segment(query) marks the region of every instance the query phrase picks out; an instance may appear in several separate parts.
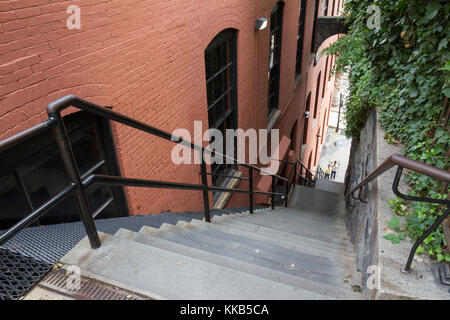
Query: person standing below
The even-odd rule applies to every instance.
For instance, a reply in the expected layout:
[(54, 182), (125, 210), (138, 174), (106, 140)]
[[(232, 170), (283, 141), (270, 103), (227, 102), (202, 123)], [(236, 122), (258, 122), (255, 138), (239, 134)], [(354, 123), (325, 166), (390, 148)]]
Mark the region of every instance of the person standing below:
[(331, 167), (329, 164), (325, 172), (325, 180), (330, 180)]
[(334, 163), (332, 167), (331, 168), (331, 179), (335, 179), (336, 178), (336, 174), (339, 166), (338, 167), (337, 161), (334, 161)]

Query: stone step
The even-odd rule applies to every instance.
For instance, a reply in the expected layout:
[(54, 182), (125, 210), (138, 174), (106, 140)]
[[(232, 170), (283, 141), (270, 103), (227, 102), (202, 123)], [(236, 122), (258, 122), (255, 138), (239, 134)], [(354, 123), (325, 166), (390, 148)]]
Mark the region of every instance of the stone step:
[(171, 252), (123, 238), (101, 234), (102, 245), (99, 249), (91, 250), (87, 236), (70, 252), (62, 259), (62, 263), (79, 266), (85, 272), (121, 282), (133, 287), (149, 291), (168, 299), (272, 299), (326, 299), (327, 296), (273, 281), (183, 255)]
[(315, 187), (316, 189), (335, 193), (343, 195), (345, 189), (345, 185), (343, 183), (331, 181), (329, 180), (320, 179), (316, 182)]
[[(177, 225), (213, 236), (218, 237), (227, 241), (236, 241), (240, 243), (245, 244), (251, 247), (258, 248), (262, 246), (267, 250), (278, 255), (281, 255), (289, 258), (296, 257), (300, 258), (304, 264), (306, 269), (308, 264), (314, 271), (317, 265), (336, 266), (340, 266), (332, 259), (324, 256), (316, 251), (315, 253), (305, 253), (301, 251), (290, 250), (290, 249), (265, 241), (257, 240), (245, 235), (237, 235), (237, 230), (234, 228), (226, 225), (216, 224), (212, 224), (197, 220), (193, 220), (191, 223), (179, 222)], [(342, 250), (333, 250), (333, 256), (341, 254)], [(281, 261), (282, 257), (278, 257), (276, 261)]]
[(302, 224), (282, 217), (259, 215), (236, 215), (235, 219), (238, 220), (275, 229), (279, 231), (292, 233), (320, 241), (329, 242), (337, 245), (350, 246), (351, 244), (350, 240), (347, 234), (343, 234), (339, 232), (333, 232), (330, 226), (323, 225), (322, 230), (312, 229), (312, 230), (302, 226)]
[[(296, 210), (294, 210), (288, 208), (278, 209), (266, 212), (263, 214), (266, 220), (271, 218), (275, 220), (279, 219), (291, 222), (305, 230), (317, 232), (330, 233), (338, 235), (338, 236), (347, 234), (347, 228), (343, 224), (342, 220), (340, 219), (325, 221), (317, 219), (311, 218), (313, 217), (303, 215)], [(262, 216), (262, 213), (255, 213), (254, 216), (258, 217)], [(251, 214), (247, 214), (243, 215), (238, 215), (247, 217)]]
[[(300, 218), (307, 219), (312, 223), (323, 224), (333, 224), (338, 226), (342, 228), (342, 229), (346, 229), (345, 218), (344, 216), (334, 215), (336, 216), (325, 216), (315, 213), (308, 212), (303, 210), (281, 207), (279, 207), (274, 210), (266, 210), (263, 212), (274, 213), (279, 213)], [(262, 212), (261, 210), (256, 213)], [(248, 211), (244, 213), (249, 213)]]
[(296, 185), (289, 197), (288, 202), (288, 207), (291, 208), (313, 213), (317, 213), (323, 216), (339, 216), (344, 217), (345, 213), (345, 203), (343, 195), (322, 190)]
[(346, 268), (342, 268), (331, 260), (318, 256), (308, 255), (292, 251), (263, 242), (237, 236), (208, 228), (199, 228), (187, 223), (180, 223), (174, 226), (165, 224), (158, 231), (154, 231), (152, 235), (161, 238), (213, 253), (244, 261), (282, 272), (303, 277), (312, 280), (334, 285), (342, 285), (341, 278), (348, 276), (349, 272)]
[[(353, 246), (345, 245), (345, 246), (324, 241), (320, 241), (294, 234), (277, 230), (272, 228), (253, 224), (224, 216), (225, 217), (214, 217), (212, 220), (212, 228), (217, 224), (225, 226), (231, 229), (229, 231), (251, 239), (264, 241), (292, 250), (302, 252), (309, 254), (317, 254), (317, 252), (326, 257), (338, 257), (353, 258), (354, 256)], [(193, 220), (194, 224), (197, 220)]]
[(120, 229), (115, 236), (122, 237), (136, 241), (140, 243), (156, 247), (165, 250), (188, 256), (208, 262), (230, 268), (266, 279), (270, 280), (315, 292), (326, 296), (330, 299), (361, 299), (360, 295), (352, 292), (350, 285), (344, 289), (305, 279), (253, 264), (208, 252), (181, 244), (158, 238), (152, 236), (152, 228), (144, 228), (138, 233), (124, 229)]

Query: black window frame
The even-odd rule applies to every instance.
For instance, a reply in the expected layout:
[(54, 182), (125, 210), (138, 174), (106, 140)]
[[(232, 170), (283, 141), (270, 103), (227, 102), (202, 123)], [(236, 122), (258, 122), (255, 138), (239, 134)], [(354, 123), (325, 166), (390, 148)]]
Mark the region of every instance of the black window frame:
[(303, 47), (304, 49), (304, 36), (306, 16), (306, 12), (307, 0), (300, 0), (299, 3), (299, 16), (298, 25), (297, 44), (296, 63), (295, 72), (295, 76), (296, 78), (301, 75), (302, 71)]
[[(17, 211), (8, 215), (0, 217), (0, 226), (7, 228), (31, 213), (48, 200), (68, 184), (70, 180), (62, 164), (57, 146), (50, 128), (20, 143), (0, 155), (0, 159), (3, 165), (0, 169), (0, 179), (10, 176), (16, 181), (10, 190), (16, 191), (15, 195), (20, 195), (16, 201), (24, 204), (22, 212)], [(120, 176), (120, 169), (110, 123), (107, 119), (101, 118), (84, 111), (78, 111), (65, 116), (63, 118), (80, 173), (82, 177), (95, 173)], [(123, 187), (98, 186), (94, 185), (85, 190), (93, 211), (99, 210), (96, 219), (123, 217), (130, 215), (125, 193)], [(66, 199), (38, 220), (35, 225), (43, 224), (47, 225), (79, 221), (79, 211), (75, 201), (71, 196)], [(58, 176), (57, 180), (50, 180), (51, 176)], [(91, 133), (92, 140), (85, 132)], [(87, 148), (89, 152), (84, 152), (83, 148)], [(35, 178), (40, 175), (39, 179)]]
[[(315, 0), (314, 12), (313, 27), (312, 33), (311, 48), (311, 54), (315, 54), (315, 42), (316, 38), (317, 20), (319, 8), (320, 3), (318, 2), (321, 0)], [(314, 60), (315, 62), (315, 57)]]
[[(280, 71), (281, 60), (282, 33), (284, 6), (284, 2), (277, 2), (271, 11), (270, 22), (269, 51), (269, 68), (268, 91), (268, 114), (267, 121), (269, 122), (273, 114), (278, 110), (279, 104)], [(272, 48), (272, 39), (275, 39), (274, 43)]]
[[(205, 64), (207, 99), (208, 121), (210, 129), (218, 129), (222, 131), (224, 139), (222, 144), (223, 148), (223, 153), (226, 154), (226, 129), (236, 129), (238, 120), (237, 105), (237, 30), (233, 29), (225, 29), (218, 34), (209, 44), (205, 50), (204, 54)], [(212, 181), (215, 186), (220, 185), (224, 179), (220, 174), (226, 174), (231, 170), (236, 168), (236, 164), (227, 164), (225, 158), (222, 164), (211, 164)], [(213, 65), (215, 61), (213, 59), (216, 54), (219, 62), (216, 66)], [(234, 154), (237, 155), (237, 144), (234, 142)]]
[(324, 11), (323, 16), (327, 16), (328, 14), (328, 12), (329, 0), (323, 0), (325, 1), (324, 6)]

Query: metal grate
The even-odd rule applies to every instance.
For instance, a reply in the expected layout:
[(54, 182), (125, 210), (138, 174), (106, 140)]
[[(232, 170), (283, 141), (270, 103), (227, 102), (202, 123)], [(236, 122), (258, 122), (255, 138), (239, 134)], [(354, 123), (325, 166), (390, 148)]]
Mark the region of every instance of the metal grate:
[(0, 300), (16, 300), (22, 296), (37, 282), (49, 271), (52, 265), (23, 255), (6, 250), (0, 248)]
[(79, 290), (75, 291), (68, 290), (66, 287), (69, 275), (63, 268), (59, 270), (50, 272), (39, 284), (39, 286), (71, 297), (72, 298), (82, 300), (149, 300), (149, 298), (121, 288), (116, 287), (100, 281), (82, 276), (80, 278), (80, 286)]
[[(34, 227), (30, 227), (23, 230), (0, 248), (0, 300), (12, 300), (20, 298), (48, 272), (54, 263), (63, 257), (80, 241), (87, 235), (81, 222), (68, 223)], [(180, 220), (190, 221), (194, 219), (201, 219), (205, 216), (203, 212), (186, 212), (179, 214), (166, 212), (154, 215), (134, 216), (96, 220), (95, 223), (99, 231), (113, 235), (121, 228), (127, 229), (138, 232), (144, 225), (159, 228), (162, 223), (176, 224)], [(211, 210), (211, 216), (241, 212), (249, 209), (244, 207), (218, 210)]]
[[(80, 241), (87, 235), (81, 222), (68, 223), (34, 227), (30, 227), (23, 230), (1, 247), (2, 248), (52, 264), (61, 259)], [(164, 223), (175, 224), (181, 220), (190, 221), (193, 219), (203, 219), (205, 213), (201, 212), (186, 212), (179, 214), (167, 212), (164, 213), (138, 216), (134, 216), (94, 220), (98, 230), (105, 233), (113, 235), (121, 228), (137, 232), (144, 226), (158, 228)], [(241, 208), (231, 208), (219, 210), (211, 210), (211, 216), (225, 214), (247, 211), (248, 208), (243, 207)], [(256, 209), (261, 207), (254, 207)]]

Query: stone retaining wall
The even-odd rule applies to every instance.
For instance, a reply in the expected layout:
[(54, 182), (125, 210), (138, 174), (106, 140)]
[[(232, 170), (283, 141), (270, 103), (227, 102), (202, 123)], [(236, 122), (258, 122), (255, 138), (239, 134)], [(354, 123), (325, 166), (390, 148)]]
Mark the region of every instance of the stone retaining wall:
[[(377, 234), (378, 230), (376, 217), (378, 209), (377, 200), (377, 192), (378, 188), (376, 180), (364, 187), (361, 192), (361, 197), (365, 202), (353, 199), (351, 196), (346, 201), (346, 223), (351, 240), (355, 247), (357, 258), (357, 265), (358, 271), (362, 272), (363, 291), (367, 297), (374, 297), (376, 293), (366, 287), (367, 279), (371, 274), (366, 272), (368, 267), (377, 264)], [(377, 146), (376, 123), (377, 119), (375, 109), (368, 117), (366, 124), (360, 135), (360, 140), (353, 139), (351, 147), (349, 162), (346, 173), (345, 182), (346, 187), (345, 194), (354, 186), (358, 183), (377, 166)], [(356, 192), (354, 197), (358, 197), (358, 192)]]

